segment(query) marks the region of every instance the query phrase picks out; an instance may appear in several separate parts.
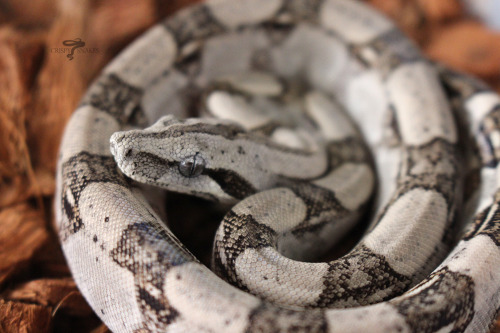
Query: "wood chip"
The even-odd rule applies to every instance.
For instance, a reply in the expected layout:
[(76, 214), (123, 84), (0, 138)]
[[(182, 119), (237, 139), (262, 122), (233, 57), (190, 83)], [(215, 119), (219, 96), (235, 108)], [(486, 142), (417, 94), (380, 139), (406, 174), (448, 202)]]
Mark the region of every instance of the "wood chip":
[(90, 332), (91, 333), (111, 333), (111, 332), (108, 327), (103, 324), (101, 325)]
[(21, 204), (14, 206), (0, 210), (0, 288), (13, 278), (27, 269), (35, 252), (39, 250), (49, 239), (48, 232), (45, 227), (45, 219), (43, 213), (27, 204)]
[(424, 24), (425, 18), (416, 1), (400, 0), (366, 0), (374, 7), (384, 13), (397, 23), (397, 25), (409, 36), (413, 39), (418, 41), (427, 35), (427, 26)]
[(461, 3), (457, 0), (416, 0), (422, 10), (427, 20), (432, 22), (449, 20), (458, 18), (463, 15), (463, 8)]
[(10, 300), (21, 301), (25, 303), (33, 303), (53, 308), (54, 312), (59, 311), (66, 311), (68, 314), (76, 316), (90, 316), (93, 312), (78, 290), (74, 281), (70, 278), (62, 279), (42, 279), (32, 281), (16, 286), (16, 288), (5, 293), (4, 297)]
[[(26, 86), (32, 82), (30, 78), (36, 70), (36, 65), (28, 59), (36, 58), (41, 55), (42, 46), (40, 38), (20, 33), (8, 27), (3, 27), (0, 31), (0, 79), (0, 127), (0, 169), (0, 208), (25, 200), (29, 196), (37, 194), (37, 188), (32, 186), (36, 179), (31, 163), (30, 153), (27, 140), (26, 119), (26, 107), (30, 99), (29, 91)], [(29, 58), (24, 62), (18, 60), (25, 57)]]
[(51, 317), (51, 310), (45, 307), (33, 304), (27, 304), (19, 302), (7, 301), (0, 299), (0, 331), (3, 333), (45, 333), (50, 331), (52, 317)]
[(49, 25), (56, 16), (57, 3), (52, 0), (39, 0), (35, 1), (29, 0), (2, 0), (0, 7), (0, 22), (23, 26), (24, 28), (39, 29), (44, 26)]
[(485, 79), (494, 79), (500, 77), (500, 33), (496, 33), (486, 28), (481, 24), (474, 21), (468, 20), (456, 23), (442, 28), (439, 33), (434, 34), (425, 51), (433, 59), (445, 63), (453, 68), (479, 76)]
[(500, 333), (500, 318), (499, 318), (496, 323), (496, 324), (493, 328), (491, 332), (492, 333)]

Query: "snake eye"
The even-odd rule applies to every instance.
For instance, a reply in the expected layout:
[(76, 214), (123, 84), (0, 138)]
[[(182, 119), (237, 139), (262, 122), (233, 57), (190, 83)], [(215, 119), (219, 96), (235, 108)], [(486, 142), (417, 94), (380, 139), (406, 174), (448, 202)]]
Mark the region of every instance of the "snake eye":
[(199, 156), (197, 152), (194, 156), (191, 156), (186, 158), (180, 162), (179, 167), (179, 171), (184, 177), (193, 178), (199, 176), (203, 171), (205, 167), (205, 160), (200, 156)]

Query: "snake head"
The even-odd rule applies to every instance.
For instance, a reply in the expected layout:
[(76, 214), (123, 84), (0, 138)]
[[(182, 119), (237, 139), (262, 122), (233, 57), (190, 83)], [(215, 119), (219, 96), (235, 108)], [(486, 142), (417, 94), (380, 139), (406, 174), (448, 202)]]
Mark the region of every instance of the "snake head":
[(195, 118), (191, 119), (179, 120), (172, 116), (161, 117), (152, 127), (141, 130), (133, 130), (114, 133), (110, 140), (110, 149), (120, 170), (127, 176), (138, 182), (152, 185), (177, 192), (195, 195), (200, 197), (217, 201), (230, 203), (256, 192), (254, 185), (238, 172), (248, 164), (252, 164), (249, 160), (241, 157), (245, 155), (244, 140), (240, 140), (246, 133), (244, 129), (233, 123), (226, 123), (219, 120)]

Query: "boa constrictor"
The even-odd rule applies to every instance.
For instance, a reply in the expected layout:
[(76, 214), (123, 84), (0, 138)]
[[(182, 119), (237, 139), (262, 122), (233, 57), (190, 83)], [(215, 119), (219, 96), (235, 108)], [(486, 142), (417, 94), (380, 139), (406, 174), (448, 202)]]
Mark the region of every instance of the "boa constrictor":
[[(500, 196), (497, 192), (496, 168), (500, 150), (500, 98), (480, 83), (427, 61), (389, 20), (355, 0), (220, 0), (207, 2), (186, 9), (147, 32), (112, 62), (88, 91), (66, 128), (59, 157), (56, 208), (60, 239), (76, 283), (99, 317), (115, 332), (487, 332), (500, 310)], [(156, 190), (137, 183), (146, 183), (227, 203), (239, 202), (228, 212), (215, 237), (214, 270), (234, 285), (225, 282), (195, 258), (166, 226)], [(309, 253), (321, 254), (360, 218), (375, 215), (364, 237), (348, 255), (329, 262), (300, 262), (294, 259), (312, 260)], [(371, 197), (377, 187), (373, 170), (379, 171), (378, 200)], [(222, 119), (193, 118), (209, 112)], [(356, 121), (360, 131), (343, 112), (345, 108)], [(363, 133), (374, 159), (369, 154), (359, 132)], [(374, 200), (374, 212), (363, 210)], [(476, 206), (475, 223), (468, 223)], [(459, 241), (455, 235), (466, 229)]]

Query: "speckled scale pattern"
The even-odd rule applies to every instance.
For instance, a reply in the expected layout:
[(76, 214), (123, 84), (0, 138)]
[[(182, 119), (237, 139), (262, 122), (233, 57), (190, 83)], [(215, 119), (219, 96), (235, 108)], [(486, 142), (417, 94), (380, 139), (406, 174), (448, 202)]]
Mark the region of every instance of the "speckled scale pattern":
[[(496, 171), (500, 148), (500, 98), (480, 82), (427, 61), (390, 21), (357, 0), (212, 0), (186, 9), (147, 32), (109, 64), (84, 97), (67, 126), (61, 146), (57, 174), (56, 216), (62, 246), (75, 280), (97, 315), (115, 332), (487, 332), (500, 308), (500, 280), (499, 201)], [(169, 229), (151, 196), (136, 181), (234, 205), (220, 226), (213, 258), (214, 270), (242, 290), (226, 282), (199, 262)], [(348, 255), (330, 262), (301, 262), (289, 258), (309, 260), (333, 244), (357, 222), (371, 202), (374, 217), (363, 239)], [(229, 97), (207, 105), (209, 95), (225, 89), (219, 83), (235, 75), (247, 82), (224, 92)], [(475, 136), (484, 167), (465, 159), (473, 154), (461, 145), (469, 136)], [(477, 201), (477, 217), (471, 222), (462, 202), (462, 192)], [(482, 187), (461, 180), (473, 170), (480, 176)], [(212, 108), (232, 120), (199, 118)], [(192, 161), (192, 168), (179, 172), (181, 161)], [(464, 222), (468, 231), (461, 240), (456, 239)], [(457, 122), (468, 131), (465, 138), (456, 127)], [(380, 197), (372, 202), (372, 191), (377, 187)], [(143, 130), (122, 131), (153, 125)]]

